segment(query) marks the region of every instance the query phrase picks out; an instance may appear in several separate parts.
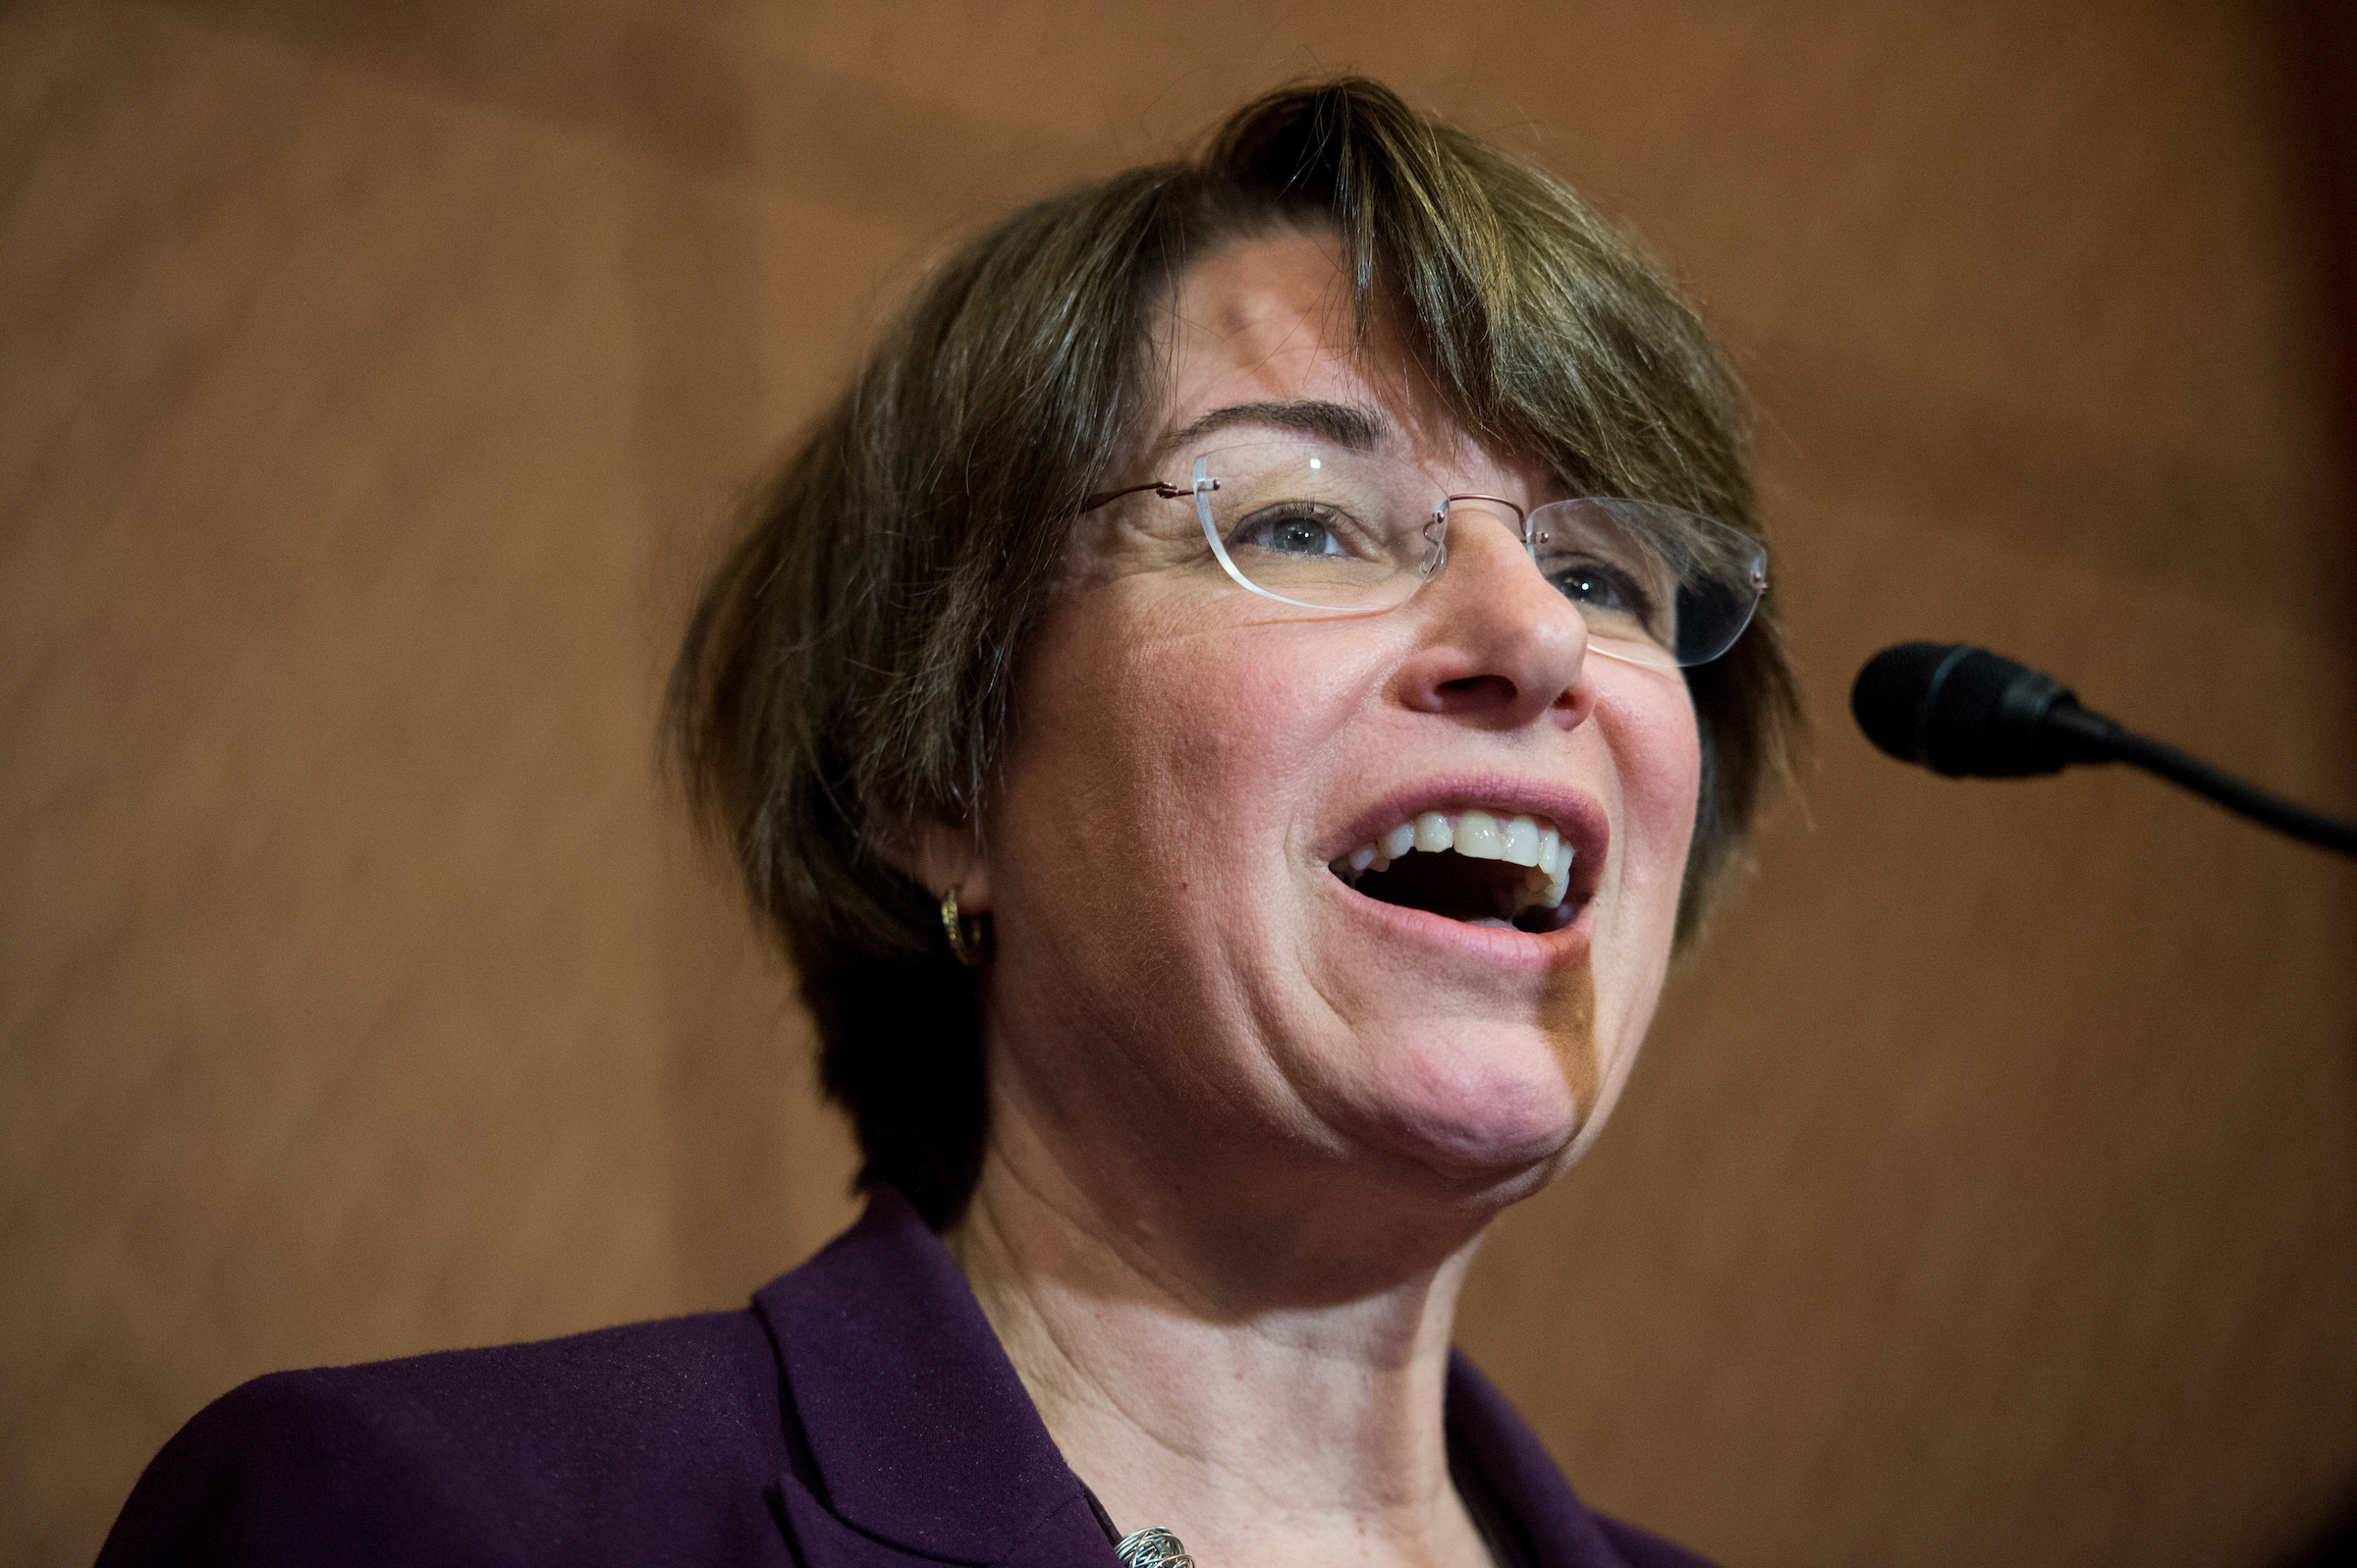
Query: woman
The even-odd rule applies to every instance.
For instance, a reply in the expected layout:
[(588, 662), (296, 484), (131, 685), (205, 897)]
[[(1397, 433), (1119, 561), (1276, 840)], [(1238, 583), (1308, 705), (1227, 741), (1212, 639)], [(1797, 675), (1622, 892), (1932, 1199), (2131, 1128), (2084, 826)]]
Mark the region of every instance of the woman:
[(1192, 163), (1138, 170), (1009, 218), (933, 277), (824, 425), (787, 461), (698, 613), (675, 676), (672, 718), (687, 775), (797, 965), (822, 1034), (824, 1082), (856, 1120), (871, 1206), (855, 1229), (739, 1312), (250, 1383), (198, 1416), (150, 1467), (101, 1560), (897, 1563), (1313, 1562), (1672, 1564), (1695, 1558), (1582, 1508), (1526, 1429), (1449, 1344), (1456, 1290), (1487, 1221), (1565, 1169), (1602, 1128), (1649, 1022), (1669, 960), (1744, 834), (1793, 710), (1772, 628), (1732, 390), (1692, 314), (1626, 243), (1542, 174), (1352, 80), (1253, 103)]

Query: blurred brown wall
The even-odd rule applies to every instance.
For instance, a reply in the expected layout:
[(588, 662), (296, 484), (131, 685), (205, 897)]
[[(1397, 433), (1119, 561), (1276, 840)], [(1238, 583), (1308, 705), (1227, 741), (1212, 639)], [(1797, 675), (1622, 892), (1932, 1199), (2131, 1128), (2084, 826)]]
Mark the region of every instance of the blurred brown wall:
[(2322, 267), (2280, 35), (2264, 13), (2226, 5), (978, 5), (918, 9), (392, 0), (18, 1), (0, 27), (0, 1560), (85, 1562), (148, 1454), (204, 1400), (260, 1371), (521, 1337), (736, 1301), (846, 1221), (849, 1143), (810, 1090), (806, 1028), (654, 771), (651, 717), (668, 649), (731, 491), (835, 389), (874, 322), (947, 237), (1016, 199), (1170, 150), (1252, 89), (1345, 65), (1544, 159), (1653, 242), (1701, 297), (1757, 390), (1781, 575), (1821, 741), (1704, 956), (1680, 982), (1614, 1131), (1566, 1184), (1505, 1221), (1471, 1289), (1462, 1332), (1593, 1497), (1737, 1564), (2271, 1563), (2334, 1510), (2357, 1463), (2357, 874), (2132, 776), (1952, 784), (1876, 759), (1848, 728), (1846, 677), (1873, 648), (1912, 634), (1980, 639), (2066, 674), (2090, 702), (2315, 802), (2357, 813), (2357, 557), (2332, 458)]

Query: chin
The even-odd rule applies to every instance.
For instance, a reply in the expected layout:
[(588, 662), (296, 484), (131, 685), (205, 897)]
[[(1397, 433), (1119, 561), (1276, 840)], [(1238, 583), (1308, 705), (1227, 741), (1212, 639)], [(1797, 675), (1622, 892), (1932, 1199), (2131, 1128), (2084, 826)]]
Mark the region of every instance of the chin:
[(1403, 1053), (1378, 1086), (1380, 1140), (1396, 1154), (1435, 1173), (1460, 1194), (1468, 1186), (1511, 1202), (1546, 1184), (1562, 1167), (1575, 1145), (1584, 1145), (1598, 1075), (1583, 1044), (1567, 1057), (1560, 1046), (1541, 1039), (1506, 1044), (1504, 1028), (1478, 1041), (1450, 1040)]

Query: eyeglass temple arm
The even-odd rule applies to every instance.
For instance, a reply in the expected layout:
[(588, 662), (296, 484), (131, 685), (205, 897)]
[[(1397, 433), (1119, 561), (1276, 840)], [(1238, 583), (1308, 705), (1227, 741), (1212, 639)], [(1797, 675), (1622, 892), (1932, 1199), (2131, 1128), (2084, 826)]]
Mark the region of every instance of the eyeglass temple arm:
[[(1166, 500), (1186, 497), (1193, 493), (1191, 489), (1175, 486), (1165, 481), (1153, 481), (1094, 494), (1084, 498), (1079, 511), (1084, 514), (1127, 495), (1151, 491)], [(1217, 489), (1219, 485), (1217, 480), (1212, 480), (1211, 488)]]

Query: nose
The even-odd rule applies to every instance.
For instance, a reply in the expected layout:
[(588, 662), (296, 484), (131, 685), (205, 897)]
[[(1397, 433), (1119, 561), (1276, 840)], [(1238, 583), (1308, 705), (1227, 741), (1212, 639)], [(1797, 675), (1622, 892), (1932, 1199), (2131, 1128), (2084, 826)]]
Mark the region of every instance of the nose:
[(1482, 728), (1504, 730), (1524, 728), (1545, 720), (1568, 730), (1588, 720), (1598, 700), (1587, 671), (1588, 631), (1575, 606), (1541, 575), (1508, 513), (1460, 507), (1452, 511), (1447, 536), (1448, 564), (1398, 614), (1415, 618), (1422, 641), (1396, 676), (1398, 700), (1413, 710), (1452, 715)]

